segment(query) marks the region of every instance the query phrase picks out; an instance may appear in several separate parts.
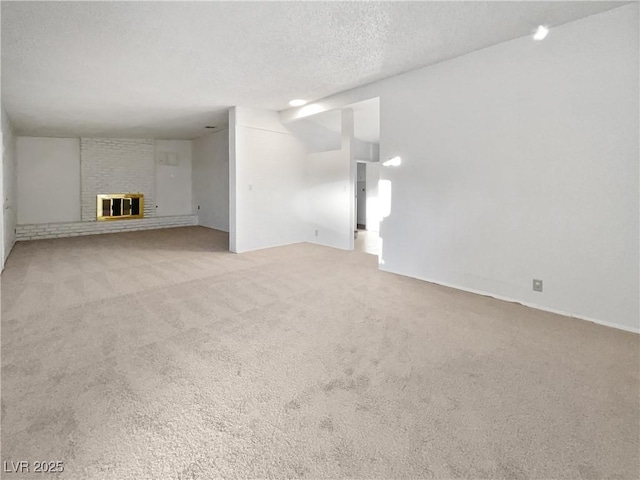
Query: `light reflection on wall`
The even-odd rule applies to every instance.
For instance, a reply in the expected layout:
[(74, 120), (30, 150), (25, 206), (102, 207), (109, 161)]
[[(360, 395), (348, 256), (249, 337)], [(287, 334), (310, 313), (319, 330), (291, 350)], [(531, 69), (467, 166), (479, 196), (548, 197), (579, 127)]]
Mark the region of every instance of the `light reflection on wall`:
[(371, 190), (377, 193), (373, 194), (373, 193), (369, 195), (366, 201), (366, 218), (367, 230), (371, 230), (377, 232), (379, 231), (379, 224), (382, 219), (380, 209), (380, 203), (378, 193), (380, 189), (376, 188)]

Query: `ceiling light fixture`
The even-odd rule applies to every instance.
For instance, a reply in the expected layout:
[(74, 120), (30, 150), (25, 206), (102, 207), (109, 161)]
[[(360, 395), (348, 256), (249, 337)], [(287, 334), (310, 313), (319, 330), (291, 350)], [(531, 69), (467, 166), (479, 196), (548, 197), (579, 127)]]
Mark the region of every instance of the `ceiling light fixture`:
[(548, 28), (542, 25), (539, 25), (536, 30), (533, 36), (533, 39), (538, 41), (543, 40), (547, 36), (549, 32)]
[(386, 167), (387, 166), (397, 166), (401, 165), (402, 162), (401, 157), (397, 156), (392, 158), (391, 158), (383, 163), (382, 165)]
[(293, 107), (299, 107), (304, 105), (308, 102), (306, 100), (300, 99), (294, 99), (289, 102), (289, 105)]

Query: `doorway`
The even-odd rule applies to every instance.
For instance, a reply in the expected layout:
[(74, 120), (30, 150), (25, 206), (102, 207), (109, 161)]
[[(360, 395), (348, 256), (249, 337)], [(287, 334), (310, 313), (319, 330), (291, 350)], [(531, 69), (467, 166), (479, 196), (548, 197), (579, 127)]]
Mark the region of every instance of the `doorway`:
[(367, 207), (367, 203), (366, 199), (367, 195), (366, 172), (367, 166), (365, 162), (359, 161), (357, 163), (357, 173), (355, 191), (356, 189), (356, 226), (357, 230), (366, 230)]
[(356, 235), (354, 245), (354, 249), (361, 252), (379, 256), (381, 252), (381, 241), (379, 236), (378, 199), (379, 162), (375, 161), (357, 160), (357, 171), (355, 183), (355, 187)]

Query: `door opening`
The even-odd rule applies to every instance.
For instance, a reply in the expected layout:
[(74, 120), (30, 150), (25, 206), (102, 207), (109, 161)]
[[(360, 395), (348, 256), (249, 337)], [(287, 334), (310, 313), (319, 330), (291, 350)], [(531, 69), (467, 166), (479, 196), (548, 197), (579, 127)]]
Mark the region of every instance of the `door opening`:
[(366, 170), (367, 166), (365, 162), (357, 162), (357, 173), (355, 191), (356, 189), (356, 226), (357, 230), (366, 230), (366, 215), (367, 217), (366, 209), (367, 205), (366, 198)]

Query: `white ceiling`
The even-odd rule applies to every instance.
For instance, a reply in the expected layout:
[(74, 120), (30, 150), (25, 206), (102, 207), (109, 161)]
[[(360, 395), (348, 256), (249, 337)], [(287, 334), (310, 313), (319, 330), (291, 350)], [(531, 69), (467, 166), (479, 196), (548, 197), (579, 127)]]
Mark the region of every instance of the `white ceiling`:
[(211, 131), (202, 127), (226, 123), (228, 107), (235, 105), (282, 110), (293, 97), (314, 100), (348, 89), (527, 34), (540, 23), (553, 26), (629, 3), (625, 2), (296, 2), (2, 2), (2, 102), (19, 134), (50, 136), (105, 136), (179, 138), (192, 138)]

